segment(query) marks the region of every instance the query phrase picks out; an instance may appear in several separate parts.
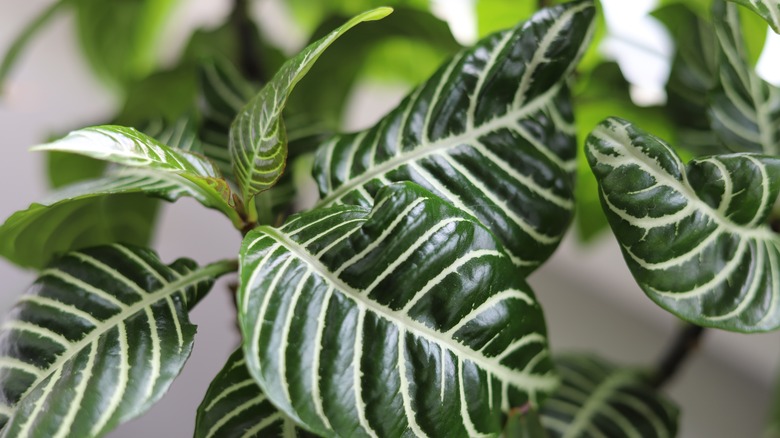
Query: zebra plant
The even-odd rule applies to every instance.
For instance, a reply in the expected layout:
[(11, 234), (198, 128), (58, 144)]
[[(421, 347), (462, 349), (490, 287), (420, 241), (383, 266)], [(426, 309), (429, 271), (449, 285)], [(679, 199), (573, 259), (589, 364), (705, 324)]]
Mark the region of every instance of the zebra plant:
[[(0, 228), (0, 254), (19, 265), (39, 270), (36, 282), (16, 303), (0, 329), (0, 434), (5, 437), (98, 437), (146, 411), (163, 395), (187, 361), (196, 333), (187, 315), (221, 275), (237, 275), (236, 310), (242, 342), (207, 389), (194, 425), (196, 437), (341, 436), (571, 436), (674, 436), (677, 429), (677, 408), (657, 391), (665, 377), (642, 369), (620, 367), (586, 355), (552, 356), (543, 311), (526, 278), (552, 255), (572, 221), (577, 167), (577, 97), (570, 86), (594, 36), (596, 8), (591, 0), (578, 0), (541, 9), (512, 28), (494, 33), (454, 54), (373, 127), (355, 133), (303, 135), (288, 120), (306, 108), (292, 108), (291, 92), (333, 43), (362, 23), (383, 19), (393, 10), (385, 7), (360, 14), (306, 47), (258, 87), (227, 59), (203, 59), (197, 67), (200, 106), (174, 120), (155, 120), (138, 130), (114, 124), (80, 129), (34, 150), (78, 155), (109, 164), (101, 176), (64, 187), (51, 197), (11, 216)], [(636, 280), (655, 302), (691, 323), (739, 331), (763, 331), (780, 328), (780, 256), (776, 234), (766, 225), (780, 188), (779, 92), (759, 78), (745, 61), (736, 6), (716, 1), (714, 25), (720, 54), (716, 80), (703, 107), (722, 146), (743, 153), (696, 158), (685, 166), (670, 145), (624, 120), (611, 117), (596, 128), (587, 141), (587, 156), (598, 182), (602, 204)], [(150, 217), (130, 207), (141, 195), (173, 202), (185, 195), (222, 214), (244, 236), (235, 258), (200, 266), (185, 258), (166, 265), (144, 242)], [(294, 212), (295, 185), (285, 170), (305, 158), (321, 197), (311, 209)], [(80, 217), (110, 204), (126, 213), (84, 223)], [(770, 19), (778, 17), (776, 2), (743, 2)], [(306, 160), (312, 138), (319, 144)]]

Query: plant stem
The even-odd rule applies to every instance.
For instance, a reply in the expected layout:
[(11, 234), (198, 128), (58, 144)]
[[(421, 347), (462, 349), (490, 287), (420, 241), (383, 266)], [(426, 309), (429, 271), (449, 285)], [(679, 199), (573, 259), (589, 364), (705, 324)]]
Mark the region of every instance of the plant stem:
[(705, 330), (703, 327), (686, 323), (678, 332), (671, 346), (664, 355), (650, 380), (651, 385), (656, 388), (660, 388), (672, 378), (692, 352), (696, 349)]
[(249, 0), (234, 0), (234, 4), (230, 19), (235, 30), (238, 43), (239, 57), (240, 63), (239, 67), (245, 77), (253, 81), (262, 82), (265, 80), (263, 69), (258, 56), (257, 57), (258, 49), (255, 45), (255, 30), (252, 22), (249, 16)]

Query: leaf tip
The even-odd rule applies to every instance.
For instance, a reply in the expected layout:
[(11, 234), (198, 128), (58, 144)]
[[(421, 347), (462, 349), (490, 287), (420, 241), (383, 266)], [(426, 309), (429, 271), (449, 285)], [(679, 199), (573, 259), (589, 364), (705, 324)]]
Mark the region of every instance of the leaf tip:
[(386, 6), (384, 6), (366, 12), (363, 21), (377, 21), (382, 19), (394, 12), (394, 8)]

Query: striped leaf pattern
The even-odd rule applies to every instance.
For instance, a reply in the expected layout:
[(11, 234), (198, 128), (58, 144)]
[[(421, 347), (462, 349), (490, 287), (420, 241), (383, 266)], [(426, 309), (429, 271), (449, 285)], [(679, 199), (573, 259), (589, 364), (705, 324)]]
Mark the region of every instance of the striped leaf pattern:
[(117, 425), (142, 413), (161, 397), (178, 374), (191, 351), (195, 328), (188, 320), (187, 312), (212, 285), (214, 278), (235, 268), (234, 264), (223, 262), (199, 268), (191, 260), (181, 259), (166, 267), (150, 250), (114, 245), (69, 253), (45, 269), (30, 290), (22, 296), (0, 329), (0, 419), (3, 437), (89, 437), (102, 436)]
[(55, 192), (46, 199), (12, 215), (0, 227), (0, 254), (18, 264), (26, 267), (41, 268), (51, 260), (52, 256), (72, 250), (101, 244), (117, 242), (128, 243), (148, 240), (148, 234), (136, 235), (136, 230), (148, 230), (148, 227), (138, 226), (149, 221), (149, 209), (144, 197), (138, 195), (148, 195), (173, 201), (183, 196), (193, 197), (207, 207), (216, 208), (226, 213), (237, 227), (241, 227), (242, 219), (215, 191), (206, 191), (196, 184), (178, 174), (138, 168), (126, 168), (113, 171), (104, 177), (68, 186)]
[(194, 438), (230, 437), (241, 438), (263, 438), (267, 437), (302, 438), (315, 436), (298, 427), (292, 420), (277, 409), (261, 391), (258, 385), (248, 372), (242, 349), (239, 349), (231, 355), (224, 367), (212, 382), (198, 410)]
[[(197, 147), (197, 141), (192, 135), (192, 126), (173, 124), (159, 132), (161, 136), (176, 142), (176, 147), (170, 147), (151, 137), (132, 128), (108, 125), (82, 129), (71, 133), (63, 139), (33, 148), (33, 150), (66, 152), (75, 153), (133, 168), (139, 168), (148, 172), (159, 174), (159, 179), (167, 183), (173, 181), (189, 181), (183, 187), (179, 187), (178, 191), (192, 195), (207, 207), (218, 209), (226, 215), (240, 228), (244, 207), (233, 193), (229, 185), (212, 162), (204, 156), (187, 150)], [(185, 120), (178, 123), (192, 123)]]
[(647, 384), (643, 375), (640, 371), (617, 368), (599, 359), (583, 356), (567, 356), (556, 359), (557, 368), (562, 378), (562, 385), (543, 405), (541, 411), (541, 421), (551, 438), (605, 437), (616, 438), (640, 437), (645, 438), (667, 438), (676, 436), (678, 411), (676, 407), (661, 396)]
[(729, 0), (736, 3), (741, 4), (749, 8), (763, 18), (771, 27), (776, 33), (780, 33), (780, 0)]
[(246, 204), (257, 194), (273, 186), (283, 174), (287, 156), (287, 136), (282, 117), (282, 112), (289, 96), (297, 82), (304, 76), (328, 46), (350, 29), (361, 22), (381, 19), (393, 11), (389, 8), (379, 8), (358, 15), (323, 38), (308, 46), (300, 53), (286, 62), (268, 83), (264, 85), (260, 92), (246, 104), (233, 122), (229, 132), (229, 150), (232, 163), (233, 172)]
[(204, 62), (200, 65), (198, 74), (200, 87), (202, 122), (199, 134), (202, 141), (202, 152), (213, 161), (225, 176), (232, 179), (233, 175), (231, 160), (229, 150), (229, 130), (232, 122), (244, 106), (256, 93), (255, 87), (248, 83), (230, 62), (221, 58)]
[(668, 144), (622, 120), (609, 119), (596, 128), (586, 142), (587, 157), (598, 181), (602, 204), (633, 276), (648, 296), (662, 307), (692, 323), (741, 332), (765, 331), (780, 328), (780, 240), (765, 222), (780, 191), (780, 158), (750, 154), (719, 155), (693, 160), (686, 167)]
[(592, 29), (593, 5), (588, 1), (576, 1), (566, 5), (543, 10), (515, 28), (492, 36), (458, 54), (374, 127), (359, 133), (336, 136), (321, 146), (314, 166), (323, 205), (350, 204), (370, 206), (381, 187), (395, 181), (413, 181), (476, 217), (501, 239), (515, 264), (529, 271), (548, 258), (558, 244), (573, 217), (572, 174), (576, 168), (576, 134), (566, 80), (588, 45)]
[(558, 385), (548, 354), (545, 323), (537, 300), (493, 235), (473, 218), (413, 183), (398, 183), (379, 190), (373, 211), (357, 206), (322, 208), (294, 216), (281, 228), (260, 227), (246, 235), (240, 257), (239, 315), (248, 369), (272, 402), (297, 422), (322, 436), (424, 436), (473, 437), (498, 435), (502, 426), (502, 412), (530, 402), (534, 406)]
[(745, 44), (743, 40), (737, 6), (722, 0), (715, 0), (713, 8), (713, 18), (721, 53), (719, 86), (711, 95), (710, 116), (713, 130), (730, 150), (741, 152), (761, 152), (774, 155), (780, 155), (780, 89), (761, 79), (747, 61)]

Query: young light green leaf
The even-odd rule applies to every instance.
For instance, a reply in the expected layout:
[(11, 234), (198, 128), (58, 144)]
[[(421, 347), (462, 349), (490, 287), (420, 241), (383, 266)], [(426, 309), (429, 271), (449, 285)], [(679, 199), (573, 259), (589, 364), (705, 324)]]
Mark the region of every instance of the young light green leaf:
[(287, 151), (287, 136), (282, 117), (282, 113), (289, 95), (297, 83), (307, 72), (329, 45), (350, 29), (361, 22), (381, 19), (393, 11), (389, 8), (380, 8), (358, 15), (322, 39), (308, 46), (300, 53), (286, 62), (270, 81), (261, 90), (241, 111), (230, 128), (229, 150), (232, 162), (233, 172), (246, 205), (257, 194), (273, 186), (282, 175), (286, 163)]
[(428, 435), (455, 437), (494, 435), (501, 431), (504, 412), (527, 403), (536, 406), (558, 383), (549, 360), (545, 325), (539, 304), (496, 238), (475, 219), (418, 186), (409, 182), (391, 185), (378, 192), (374, 210), (353, 206), (324, 207), (293, 217), (282, 228), (259, 227), (245, 236), (240, 255), (239, 317), (248, 369), (269, 399), (287, 415), (314, 432), (328, 437), (359, 435), (387, 436)]
[(541, 421), (551, 438), (595, 436), (620, 437), (668, 438), (676, 436), (677, 429), (678, 409), (647, 384), (643, 374), (635, 370), (617, 368), (599, 359), (583, 356), (564, 356), (556, 359), (557, 368), (563, 380), (562, 385), (543, 405), (541, 411)]
[(300, 428), (288, 417), (278, 410), (264, 394), (247, 369), (243, 351), (240, 349), (232, 354), (223, 368), (211, 383), (202, 402), (198, 408), (194, 438), (230, 437), (255, 438), (277, 437), (282, 438), (307, 438), (316, 436)]
[(780, 238), (765, 223), (780, 190), (780, 159), (763, 155), (745, 154), (718, 155), (691, 161), (686, 167), (668, 144), (622, 120), (609, 119), (596, 128), (586, 142), (588, 159), (598, 182), (603, 206), (633, 276), (648, 296), (662, 307), (683, 319), (698, 325), (743, 332), (767, 331), (780, 327)]
[[(138, 168), (139, 173), (168, 182), (176, 181), (187, 187), (179, 187), (177, 191), (193, 196), (208, 207), (217, 209), (227, 215), (238, 228), (242, 222), (243, 206), (233, 193), (227, 181), (223, 178), (214, 163), (201, 155), (185, 150), (192, 147), (181, 139), (198, 140), (190, 133), (188, 137), (186, 126), (176, 131), (176, 125), (172, 126), (173, 131), (165, 133), (170, 138), (175, 138), (177, 145), (187, 147), (179, 148), (170, 147), (132, 128), (106, 125), (73, 131), (61, 140), (32, 148), (33, 150), (67, 152), (79, 154), (127, 166)], [(166, 185), (167, 190), (173, 188)]]
[(747, 7), (763, 18), (771, 27), (776, 33), (780, 33), (780, 0), (729, 0), (735, 3), (741, 4)]
[(187, 312), (210, 288), (215, 278), (236, 268), (234, 263), (222, 262), (199, 268), (191, 260), (181, 259), (168, 266), (164, 265), (151, 250), (115, 245), (69, 253), (44, 269), (31, 289), (21, 297), (0, 330), (0, 424), (4, 437), (17, 436), (52, 437), (67, 436), (90, 437), (102, 436), (119, 424), (143, 413), (164, 394), (190, 354), (196, 327), (188, 321)]
[(97, 245), (118, 242), (131, 243), (148, 242), (151, 229), (148, 225), (156, 208), (156, 204), (149, 204), (144, 194), (173, 201), (183, 196), (191, 196), (206, 206), (232, 212), (234, 221), (240, 224), (240, 220), (233, 209), (228, 209), (221, 197), (216, 195), (216, 191), (205, 191), (199, 186), (178, 174), (135, 168), (125, 168), (110, 173), (104, 177), (76, 184), (59, 190), (40, 203), (34, 203), (25, 210), (14, 213), (0, 228), (0, 254), (15, 263), (25, 267), (40, 268), (49, 262), (53, 256), (72, 250)]
[(515, 263), (528, 272), (536, 267), (554, 251), (570, 222), (573, 210), (572, 176), (576, 168), (576, 135), (566, 81), (587, 46), (592, 30), (593, 5), (588, 1), (579, 1), (542, 11), (514, 29), (494, 35), (459, 53), (374, 127), (359, 133), (337, 136), (323, 144), (318, 153), (314, 172), (324, 205), (344, 204), (371, 205), (378, 190), (391, 182), (408, 180), (417, 183), (478, 218), (499, 236)]
[(780, 154), (780, 89), (761, 79), (747, 61), (747, 56), (742, 34), (737, 5), (728, 4), (723, 0), (715, 0), (713, 8), (713, 14), (716, 33), (721, 51), (719, 87), (711, 94), (710, 116), (713, 130), (730, 150), (741, 152), (761, 152), (774, 155)]

